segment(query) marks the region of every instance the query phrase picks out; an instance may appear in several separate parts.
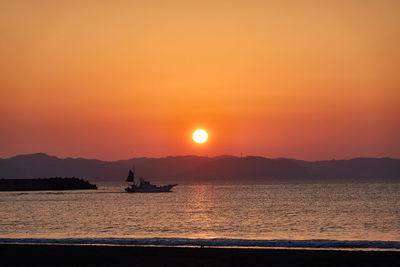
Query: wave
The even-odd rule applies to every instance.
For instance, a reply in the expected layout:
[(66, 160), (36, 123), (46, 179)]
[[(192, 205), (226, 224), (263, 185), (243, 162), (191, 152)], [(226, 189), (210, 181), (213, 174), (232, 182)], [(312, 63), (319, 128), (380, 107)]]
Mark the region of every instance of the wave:
[(203, 239), (177, 238), (56, 238), (0, 238), (0, 243), (24, 243), (47, 244), (61, 244), (94, 245), (126, 245), (149, 246), (196, 246), (219, 247), (248, 247), (271, 248), (288, 248), (331, 249), (389, 249), (400, 250), (400, 241), (375, 241), (353, 240), (333, 240), (325, 239), (295, 240), (278, 239), (268, 240), (246, 239), (229, 239), (225, 238)]

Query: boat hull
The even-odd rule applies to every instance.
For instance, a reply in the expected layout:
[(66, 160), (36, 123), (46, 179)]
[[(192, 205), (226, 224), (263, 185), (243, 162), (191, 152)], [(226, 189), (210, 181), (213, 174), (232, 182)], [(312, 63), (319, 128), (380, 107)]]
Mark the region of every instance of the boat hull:
[(143, 188), (135, 186), (133, 187), (129, 187), (125, 188), (125, 191), (129, 193), (156, 193), (171, 192), (170, 190), (175, 186), (178, 184), (173, 184), (171, 185), (157, 187), (147, 188)]

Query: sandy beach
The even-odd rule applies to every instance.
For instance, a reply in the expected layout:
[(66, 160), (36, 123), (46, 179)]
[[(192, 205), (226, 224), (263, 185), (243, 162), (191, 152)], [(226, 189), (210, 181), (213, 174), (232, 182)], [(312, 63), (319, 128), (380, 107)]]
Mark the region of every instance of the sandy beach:
[(326, 250), (264, 249), (226, 248), (196, 248), (115, 246), (67, 245), (4, 244), (0, 244), (0, 254), (2, 266), (398, 266), (400, 259), (400, 252), (386, 251), (360, 251)]

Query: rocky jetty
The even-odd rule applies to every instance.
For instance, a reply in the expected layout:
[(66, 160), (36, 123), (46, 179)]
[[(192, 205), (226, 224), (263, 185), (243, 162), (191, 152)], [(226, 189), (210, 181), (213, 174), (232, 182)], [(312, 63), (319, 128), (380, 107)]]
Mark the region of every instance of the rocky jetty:
[(0, 191), (27, 191), (50, 190), (70, 190), (87, 189), (91, 189), (96, 190), (97, 188), (96, 184), (91, 184), (87, 181), (75, 177), (67, 178), (56, 177), (54, 178), (47, 178), (25, 179), (0, 179)]

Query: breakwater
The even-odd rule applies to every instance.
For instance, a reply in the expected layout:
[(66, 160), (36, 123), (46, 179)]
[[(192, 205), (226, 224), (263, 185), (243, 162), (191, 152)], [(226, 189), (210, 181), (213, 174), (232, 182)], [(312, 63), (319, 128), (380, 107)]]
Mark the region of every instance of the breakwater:
[(49, 190), (70, 190), (87, 189), (91, 189), (96, 190), (97, 186), (86, 181), (85, 180), (73, 177), (71, 178), (66, 178), (56, 177), (54, 178), (47, 178), (25, 179), (0, 179), (0, 191), (26, 191)]

